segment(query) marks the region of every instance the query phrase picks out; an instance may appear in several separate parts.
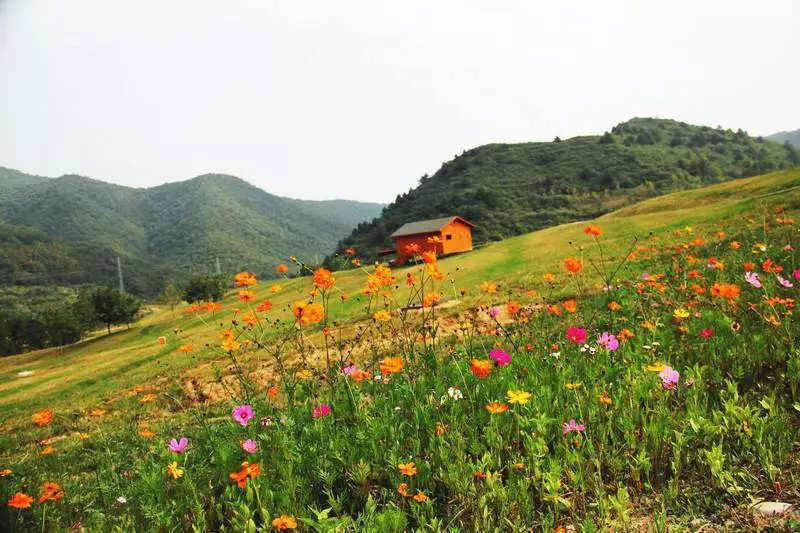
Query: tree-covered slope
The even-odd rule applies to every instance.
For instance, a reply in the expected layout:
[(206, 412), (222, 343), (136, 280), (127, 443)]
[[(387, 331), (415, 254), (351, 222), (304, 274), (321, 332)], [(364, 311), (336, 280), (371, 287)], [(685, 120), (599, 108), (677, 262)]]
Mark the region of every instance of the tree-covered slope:
[(391, 245), (390, 234), (404, 223), (459, 214), (475, 222), (474, 241), (497, 240), (570, 221), (592, 218), (627, 204), (680, 189), (692, 188), (797, 165), (800, 159), (794, 150), (763, 139), (750, 137), (745, 132), (702, 127), (664, 119), (637, 118), (618, 125), (602, 136), (585, 136), (551, 142), (485, 145), (465, 152), (443, 165), (433, 176), (423, 176), (417, 187), (399, 196), (374, 220), (360, 224), (350, 235), (339, 243), (339, 249), (354, 246), (362, 257), (370, 257), (379, 249)]
[(205, 175), (189, 180), (147, 189), (130, 188), (72, 175), (52, 179), (29, 176), (20, 172), (2, 169), (9, 180), (0, 182), (0, 220), (4, 234), (0, 241), (0, 285), (117, 283), (116, 257), (120, 256), (127, 289), (136, 294), (151, 295), (163, 286), (165, 279), (184, 280), (192, 274), (212, 272), (218, 257), (224, 272), (230, 272), (247, 267), (266, 275), (274, 273), (274, 265), (293, 255), (307, 261), (319, 260), (334, 249), (335, 242), (360, 222), (378, 215), (381, 205), (341, 200), (311, 202), (273, 196), (235, 177), (222, 175)]
[(778, 143), (783, 144), (787, 142), (797, 149), (800, 149), (800, 129), (793, 131), (784, 131), (773, 134), (765, 137), (770, 140)]

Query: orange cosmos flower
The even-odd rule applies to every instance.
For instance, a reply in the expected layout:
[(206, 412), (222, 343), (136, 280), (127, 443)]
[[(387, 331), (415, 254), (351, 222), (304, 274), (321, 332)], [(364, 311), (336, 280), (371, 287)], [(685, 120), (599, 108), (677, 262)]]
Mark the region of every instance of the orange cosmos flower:
[(608, 309), (614, 311), (619, 310), (621, 307), (621, 305), (615, 301), (613, 301), (608, 304)]
[(193, 346), (192, 342), (187, 344), (181, 345), (178, 349), (179, 352), (186, 353), (193, 351)]
[(107, 411), (104, 409), (94, 409), (89, 412), (89, 416), (92, 417), (101, 417), (105, 415)]
[(53, 415), (52, 411), (48, 409), (36, 413), (32, 416), (32, 420), (35, 422), (38, 427), (42, 427), (48, 425), (52, 422)]
[(383, 375), (389, 375), (393, 373), (400, 372), (404, 366), (404, 362), (402, 357), (388, 357), (383, 359), (380, 365), (380, 370)]
[(275, 398), (278, 395), (279, 391), (277, 387), (275, 386), (271, 386), (268, 390), (268, 398), (271, 399)]
[(488, 360), (482, 360), (474, 359), (471, 361), (470, 368), (471, 372), (477, 377), (482, 379), (487, 377), (491, 371), (493, 366), (492, 361)]
[(251, 326), (255, 326), (258, 322), (258, 317), (252, 312), (246, 312), (242, 317), (242, 321), (246, 324)]
[(579, 273), (583, 268), (583, 264), (581, 260), (577, 258), (573, 257), (569, 257), (564, 259), (564, 265), (567, 271), (573, 274)]
[(588, 224), (584, 229), (584, 233), (588, 235), (596, 236), (600, 236), (602, 233), (601, 229), (597, 226), (592, 224)]
[(245, 286), (253, 286), (257, 285), (256, 274), (244, 271), (239, 273), (235, 274), (235, 285), (240, 287)]
[(343, 252), (347, 255), (352, 255), (350, 256), (356, 255), (356, 251), (355, 249), (351, 247), (352, 248), (346, 248)]
[(547, 273), (543, 275), (543, 280), (546, 282), (551, 283), (555, 281), (555, 278), (554, 274), (550, 273)]
[(562, 304), (565, 310), (566, 310), (570, 313), (575, 313), (577, 310), (577, 304), (576, 300), (572, 299), (568, 299), (570, 300), (565, 300)]
[(268, 311), (272, 309), (272, 302), (268, 300), (265, 300), (257, 305), (256, 310), (259, 312), (263, 312)]
[(255, 299), (255, 293), (251, 290), (240, 290), (238, 293), (238, 297), (242, 302), (247, 303)]
[(281, 292), (282, 288), (280, 285), (276, 284), (270, 286), (270, 291), (275, 294)]
[(335, 284), (335, 279), (329, 270), (320, 267), (314, 272), (313, 277), (313, 282), (315, 287), (322, 290), (326, 290), (331, 288)]
[(429, 250), (431, 251), (426, 251), (422, 253), (422, 258), (425, 264), (435, 264), (437, 261), (436, 252), (433, 250)]
[(630, 330), (626, 328), (623, 328), (619, 333), (616, 338), (621, 342), (625, 342), (630, 339), (634, 337), (634, 333)]
[(144, 438), (151, 438), (157, 435), (156, 434), (156, 433), (149, 429), (144, 429), (140, 430), (139, 435)]
[(49, 455), (55, 452), (54, 448), (52, 446), (48, 446), (40, 452), (40, 455), (44, 456), (45, 455)]
[(497, 402), (493, 402), (486, 405), (485, 408), (489, 413), (494, 414), (502, 414), (508, 410), (508, 405), (503, 403)]
[(521, 307), (519, 302), (515, 300), (512, 300), (507, 303), (506, 308), (507, 312), (512, 316), (516, 315), (520, 310)]
[(379, 310), (373, 314), (373, 318), (375, 321), (382, 322), (388, 321), (392, 318), (391, 317), (390, 313), (386, 310)]
[(406, 275), (405, 285), (409, 286), (413, 286), (415, 283), (415, 278), (413, 274), (414, 273), (408, 272)]
[(11, 507), (20, 509), (32, 507), (31, 506), (34, 500), (31, 496), (23, 493), (17, 492), (8, 502), (8, 506)]
[(741, 245), (738, 241), (731, 241), (729, 245), (730, 248), (733, 249), (738, 249), (742, 246)]
[(214, 312), (222, 310), (222, 306), (221, 303), (211, 301), (205, 304), (205, 308), (206, 312), (214, 313)]
[(63, 497), (65, 493), (57, 483), (49, 482), (45, 482), (42, 486), (41, 491), (41, 495), (38, 501), (40, 504), (46, 501), (56, 501)]
[(604, 390), (600, 396), (598, 396), (598, 400), (601, 404), (606, 405), (611, 405), (612, 403), (612, 399), (608, 396), (606, 391)]
[(421, 503), (427, 500), (428, 498), (423, 491), (419, 491), (413, 498), (415, 502)]
[(408, 492), (408, 486), (406, 483), (402, 483), (398, 486), (397, 490), (400, 495), (404, 497), (409, 497), (410, 495)]
[(278, 517), (272, 520), (272, 524), (277, 530), (296, 529), (297, 527), (297, 523), (295, 519), (289, 515), (283, 514)]
[(2, 478), (7, 477), (13, 473), (12, 470), (8, 469), (2, 469), (4, 470), (0, 470), (0, 478)]
[(431, 292), (424, 297), (422, 302), (422, 306), (426, 308), (432, 306), (433, 304), (437, 303), (441, 300), (442, 296), (439, 292)]
[(157, 397), (153, 394), (147, 394), (143, 396), (139, 400), (141, 404), (142, 404), (154, 401)]
[(231, 338), (227, 338), (222, 342), (221, 347), (224, 351), (231, 352), (237, 350), (241, 347), (241, 344), (237, 341)]
[(402, 463), (398, 464), (398, 468), (401, 473), (408, 476), (413, 476), (417, 474), (417, 470), (414, 462), (410, 462), (405, 464)]
[(188, 306), (186, 310), (186, 314), (194, 314), (199, 313), (202, 309), (200, 305), (196, 304), (193, 304)]
[(238, 487), (244, 489), (246, 486), (248, 479), (253, 479), (261, 474), (260, 466), (258, 463), (254, 464), (250, 464), (249, 462), (244, 462), (241, 464), (242, 468), (240, 471), (229, 474), (229, 477), (236, 482)]
[(419, 244), (415, 243), (411, 243), (411, 244), (406, 245), (404, 249), (406, 253), (414, 255), (418, 254), (420, 250), (420, 248)]
[(280, 265), (277, 265), (276, 269), (279, 274), (283, 274), (287, 272), (289, 269), (287, 265), (283, 264), (278, 264)]
[(495, 294), (497, 291), (497, 285), (493, 283), (487, 282), (489, 281), (485, 281), (481, 283), (480, 289), (489, 294)]
[(318, 303), (313, 303), (306, 306), (303, 310), (300, 322), (304, 325), (311, 323), (317, 323), (323, 320), (324, 316), (324, 308), (322, 304)]
[(352, 263), (354, 267), (358, 268), (362, 266), (362, 263), (360, 259), (357, 258), (352, 260)]

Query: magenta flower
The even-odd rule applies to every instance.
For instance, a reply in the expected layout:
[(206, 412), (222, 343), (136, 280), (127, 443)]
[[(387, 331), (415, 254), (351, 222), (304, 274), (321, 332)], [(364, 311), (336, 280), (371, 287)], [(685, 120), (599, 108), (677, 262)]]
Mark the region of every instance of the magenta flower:
[(777, 279), (780, 284), (784, 287), (790, 288), (794, 285), (790, 280), (786, 279), (779, 275), (777, 275)]
[(169, 442), (168, 447), (172, 452), (177, 453), (181, 453), (185, 451), (188, 445), (188, 440), (186, 436), (182, 436), (179, 441), (174, 438)]
[(349, 376), (350, 375), (358, 371), (358, 367), (355, 365), (352, 365), (345, 367), (342, 369), (343, 373)]
[(318, 418), (323, 417), (330, 415), (332, 411), (331, 407), (327, 404), (320, 404), (319, 406), (312, 408), (312, 414), (314, 418)]
[(247, 439), (241, 443), (241, 446), (244, 451), (251, 454), (254, 454), (258, 452), (258, 446), (257, 442), (251, 439)]
[(574, 419), (570, 419), (568, 422), (564, 422), (563, 425), (564, 426), (563, 433), (565, 435), (569, 433), (574, 431), (581, 432), (585, 431), (585, 426), (582, 424), (577, 424)]
[(706, 329), (701, 330), (699, 334), (701, 338), (709, 339), (713, 337), (714, 336), (714, 332), (713, 330), (709, 328), (704, 328)]
[(758, 273), (748, 271), (745, 275), (745, 280), (753, 286), (757, 288), (762, 288), (762, 284), (759, 277)]
[(243, 426), (248, 426), (249, 420), (255, 416), (255, 412), (250, 405), (239, 405), (241, 406), (236, 406), (233, 410), (232, 416), (237, 422)]
[(641, 278), (645, 280), (648, 279), (649, 279), (650, 276), (649, 273), (645, 272), (643, 274), (642, 272)]
[(782, 249), (785, 251), (795, 251), (795, 247), (793, 245), (789, 244), (788, 244)]
[(795, 278), (796, 279), (800, 280), (800, 268), (794, 270), (793, 274)]
[(661, 379), (663, 388), (668, 390), (672, 389), (676, 389), (680, 378), (680, 374), (675, 370), (671, 367), (667, 366), (658, 374)]
[(504, 366), (508, 365), (511, 361), (511, 356), (507, 353), (503, 351), (498, 348), (495, 348), (489, 352), (489, 357), (494, 361), (497, 366)]
[(615, 335), (608, 332), (603, 332), (601, 336), (597, 340), (598, 344), (605, 347), (608, 351), (615, 351), (619, 346), (619, 342)]
[(586, 339), (586, 329), (573, 326), (567, 329), (566, 335), (567, 339), (575, 343), (580, 344), (585, 343)]
[(494, 318), (495, 317), (497, 317), (501, 312), (502, 311), (498, 308), (491, 308), (489, 311), (489, 315)]

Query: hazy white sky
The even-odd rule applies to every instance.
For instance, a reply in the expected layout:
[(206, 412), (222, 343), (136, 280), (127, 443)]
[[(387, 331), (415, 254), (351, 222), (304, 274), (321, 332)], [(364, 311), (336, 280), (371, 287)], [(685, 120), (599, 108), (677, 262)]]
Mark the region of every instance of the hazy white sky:
[(764, 134), (800, 127), (800, 71), (798, 67), (799, 0), (580, 1), (569, 2), (441, 0), (365, 1), (239, 0), (0, 0), (0, 165), (49, 176), (75, 173), (130, 186), (149, 186), (211, 172), (235, 174), (275, 194), (312, 199), (343, 198), (389, 202), (464, 149), (491, 142), (519, 142), (601, 132), (633, 116), (658, 116)]

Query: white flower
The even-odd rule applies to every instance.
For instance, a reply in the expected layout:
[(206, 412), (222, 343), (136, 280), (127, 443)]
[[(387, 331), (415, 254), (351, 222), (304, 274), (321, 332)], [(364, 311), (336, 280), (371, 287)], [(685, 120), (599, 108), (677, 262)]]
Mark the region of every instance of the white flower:
[(456, 387), (451, 386), (448, 390), (448, 396), (454, 400), (456, 401), (459, 400), (463, 399), (463, 393)]
[(559, 359), (561, 354), (559, 353), (561, 352), (553, 352), (549, 354), (551, 358), (552, 357), (556, 359)]
[(116, 500), (119, 505), (123, 505), (127, 503), (127, 499), (123, 496), (121, 496), (116, 499)]

